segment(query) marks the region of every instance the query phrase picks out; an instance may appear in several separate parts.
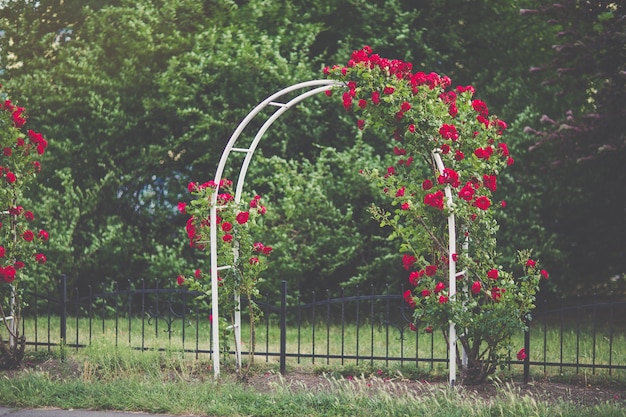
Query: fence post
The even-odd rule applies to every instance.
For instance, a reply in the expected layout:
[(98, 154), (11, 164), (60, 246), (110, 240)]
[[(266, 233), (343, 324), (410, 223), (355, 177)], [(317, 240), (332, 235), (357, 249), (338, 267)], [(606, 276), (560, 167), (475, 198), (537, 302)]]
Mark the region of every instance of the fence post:
[(287, 287), (287, 283), (284, 279), (281, 283), (281, 296), (280, 319), (280, 372), (283, 376), (286, 371), (286, 303)]
[(67, 281), (66, 276), (67, 275), (63, 274), (59, 277), (61, 278), (60, 289), (60, 302), (61, 306), (60, 329), (60, 343), (63, 344), (67, 342), (66, 328), (67, 314)]
[(524, 336), (524, 349), (526, 356), (524, 359), (524, 385), (528, 384), (529, 380), (530, 366), (530, 325), (531, 321), (526, 317), (526, 330)]

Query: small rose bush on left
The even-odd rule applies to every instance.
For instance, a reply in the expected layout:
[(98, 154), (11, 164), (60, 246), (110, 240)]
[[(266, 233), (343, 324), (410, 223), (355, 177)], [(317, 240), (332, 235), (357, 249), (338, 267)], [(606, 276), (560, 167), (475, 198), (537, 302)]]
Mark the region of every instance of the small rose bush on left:
[[(249, 351), (250, 364), (254, 356), (254, 326), (262, 314), (254, 300), (259, 294), (258, 286), (263, 280), (262, 276), (267, 267), (267, 262), (273, 248), (254, 239), (256, 229), (261, 226), (261, 219), (267, 209), (262, 203), (262, 199), (259, 194), (237, 203), (232, 188), (232, 181), (224, 178), (218, 182), (210, 181), (201, 184), (193, 182), (189, 183), (188, 190), (194, 198), (190, 203), (182, 202), (177, 206), (180, 212), (189, 216), (185, 228), (190, 247), (195, 248), (203, 252), (210, 252), (210, 217), (212, 194), (217, 193), (216, 244), (219, 265), (228, 267), (218, 271), (218, 293), (220, 317), (210, 317), (212, 324), (219, 325), (223, 352), (229, 350), (228, 337), (232, 335), (235, 312), (240, 308), (235, 296), (242, 296), (248, 300), (248, 311), (250, 324)], [(205, 301), (210, 305), (212, 287), (210, 269), (198, 269), (188, 274), (182, 274), (177, 277), (177, 284), (202, 293), (198, 300)]]
[(13, 103), (3, 91), (0, 85), (0, 367), (14, 367), (19, 366), (23, 358), (26, 340), (21, 331), (22, 283), (29, 279), (25, 271), (34, 265), (46, 263), (47, 258), (40, 248), (47, 242), (49, 235), (47, 231), (36, 226), (38, 222), (33, 208), (24, 206), (24, 192), (42, 168), (38, 159), (45, 153), (48, 143), (41, 133), (24, 129), (27, 119), (25, 109)]

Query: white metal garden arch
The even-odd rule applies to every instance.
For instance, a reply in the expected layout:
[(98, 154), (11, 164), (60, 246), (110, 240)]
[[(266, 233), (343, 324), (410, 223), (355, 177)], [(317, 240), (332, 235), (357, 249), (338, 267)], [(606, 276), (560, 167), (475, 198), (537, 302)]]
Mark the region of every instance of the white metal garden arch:
[[(237, 180), (234, 198), (237, 203), (241, 201), (243, 187), (248, 168), (253, 155), (262, 137), (273, 123), (285, 112), (307, 98), (330, 89), (347, 87), (343, 82), (332, 80), (314, 80), (295, 84), (278, 91), (261, 102), (243, 119), (231, 136), (224, 149), (215, 174), (214, 180), (217, 185), (222, 178), (228, 158), (233, 152), (246, 154)], [(218, 189), (211, 196), (210, 227), (211, 298), (213, 318), (219, 317), (218, 293), (218, 272), (232, 267), (229, 265), (219, 265), (217, 253), (217, 207)], [(251, 143), (246, 147), (240, 147), (234, 146), (244, 130), (256, 116), (269, 106), (277, 108), (266, 120), (258, 130)], [(455, 324), (451, 322), (449, 329), (449, 381), (451, 386), (455, 385), (456, 371), (456, 338)], [(213, 325), (212, 332), (213, 367), (215, 377), (219, 376), (220, 370), (220, 344), (219, 326)], [(236, 310), (234, 328), (236, 348), (235, 347), (237, 365), (241, 366), (241, 324), (240, 309)], [(449, 240), (448, 249), (450, 254), (456, 253), (456, 230), (454, 213), (448, 216), (448, 230)], [(449, 260), (449, 292), (450, 298), (456, 294), (456, 265), (450, 255)], [(434, 150), (432, 157), (439, 171), (443, 172), (444, 166), (439, 153)], [(278, 101), (293, 92), (303, 90), (298, 96), (285, 102)], [(449, 184), (445, 189), (448, 205), (452, 204), (452, 192)]]

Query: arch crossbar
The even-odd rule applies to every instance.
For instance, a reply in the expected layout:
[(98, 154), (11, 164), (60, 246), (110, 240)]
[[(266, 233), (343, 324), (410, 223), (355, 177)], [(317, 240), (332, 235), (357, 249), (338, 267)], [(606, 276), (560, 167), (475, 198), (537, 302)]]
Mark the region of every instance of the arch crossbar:
[[(224, 172), (228, 158), (232, 153), (244, 153), (245, 157), (241, 166), (235, 190), (234, 201), (240, 203), (247, 172), (253, 155), (261, 139), (274, 122), (288, 110), (307, 98), (330, 89), (346, 87), (343, 82), (331, 80), (313, 80), (292, 85), (273, 94), (258, 104), (240, 123), (231, 136), (224, 149), (215, 174), (214, 181), (219, 184)], [(213, 318), (219, 317), (218, 293), (218, 272), (232, 267), (229, 265), (219, 265), (217, 253), (217, 209), (218, 187), (211, 197), (210, 226), (211, 297), (212, 311)], [(456, 265), (452, 258), (451, 254), (456, 253), (456, 230), (454, 213), (448, 216), (449, 254), (449, 293), (451, 300), (456, 293)], [(276, 107), (275, 111), (269, 116), (259, 129), (248, 147), (235, 147), (236, 143), (247, 126), (268, 106)], [(451, 386), (455, 385), (456, 371), (456, 344), (457, 340), (454, 322), (450, 322), (449, 333), (449, 381)], [(212, 325), (212, 343), (214, 376), (218, 378), (220, 371), (219, 349), (220, 345), (219, 325)], [(234, 330), (235, 336), (235, 349), (237, 366), (241, 367), (241, 324), (240, 309), (236, 309), (235, 316)], [(433, 161), (440, 173), (445, 169), (439, 152), (435, 150), (432, 154)], [(277, 101), (289, 94), (300, 90), (306, 90), (285, 103)], [(453, 204), (452, 190), (448, 184), (444, 190), (449, 206)], [(236, 302), (239, 304), (239, 295)]]

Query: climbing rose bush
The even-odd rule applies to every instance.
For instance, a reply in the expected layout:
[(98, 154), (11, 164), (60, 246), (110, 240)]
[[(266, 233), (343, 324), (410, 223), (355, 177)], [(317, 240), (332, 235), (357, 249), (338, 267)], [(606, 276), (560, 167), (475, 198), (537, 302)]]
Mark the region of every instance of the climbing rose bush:
[[(210, 181), (200, 184), (193, 182), (189, 183), (188, 190), (194, 198), (189, 204), (182, 202), (177, 206), (180, 212), (189, 216), (185, 228), (190, 247), (206, 252), (210, 252), (210, 222), (211, 200), (213, 193), (217, 193), (217, 253), (220, 266), (230, 267), (219, 271), (218, 283), (219, 309), (221, 317), (210, 319), (218, 321), (214, 325), (220, 325), (222, 349), (228, 350), (227, 336), (232, 332), (235, 312), (240, 306), (235, 300), (235, 295), (241, 295), (248, 300), (248, 310), (250, 321), (250, 360), (254, 353), (254, 325), (261, 313), (254, 300), (259, 296), (258, 286), (267, 267), (268, 258), (273, 250), (271, 246), (262, 243), (254, 239), (255, 231), (261, 225), (260, 219), (267, 211), (260, 196), (256, 195), (248, 200), (236, 203), (231, 180), (224, 179), (217, 183)], [(209, 265), (206, 270), (196, 269), (192, 274), (178, 275), (177, 283), (204, 294), (198, 299), (210, 301), (212, 287)]]
[[(342, 81), (345, 87), (339, 97), (345, 110), (356, 114), (358, 130), (369, 129), (389, 138), (389, 149), (395, 156), (395, 164), (378, 170), (362, 170), (363, 174), (378, 185), (390, 204), (384, 207), (371, 206), (370, 212), (380, 225), (390, 230), (390, 238), (399, 240), (406, 277), (401, 278), (410, 288), (403, 294), (407, 303), (414, 311), (412, 329), (440, 330), (448, 341), (450, 322), (456, 323), (458, 349), (467, 351), (469, 363), (463, 368), (460, 351), (457, 356), (463, 379), (467, 383), (481, 382), (505, 360), (512, 348), (506, 344), (513, 334), (525, 329), (525, 320), (529, 319), (541, 277), (548, 277), (528, 250), (519, 252), (520, 268), (516, 276), (502, 268), (497, 259), (496, 242), (497, 222), (493, 214), (507, 205), (495, 197), (500, 173), (514, 162), (502, 137), (508, 125), (491, 113), (486, 103), (479, 98), (472, 86), (453, 86), (451, 78), (434, 73), (414, 72), (412, 63), (380, 57), (367, 47), (354, 52), (346, 66), (325, 67), (324, 74), (331, 79)], [(448, 253), (448, 217), (453, 214), (456, 222), (456, 253)], [(449, 270), (451, 263), (455, 264), (457, 293), (451, 294), (449, 287)], [(334, 96), (337, 90), (327, 90), (327, 96)], [(443, 167), (435, 162), (440, 156)]]
[(22, 279), (26, 276), (23, 271), (33, 265), (46, 263), (47, 259), (40, 249), (49, 238), (48, 232), (37, 227), (37, 219), (32, 209), (22, 206), (24, 199), (23, 194), (29, 183), (34, 180), (41, 167), (39, 157), (45, 153), (48, 143), (43, 135), (32, 130), (23, 131), (27, 121), (25, 109), (13, 103), (2, 90), (0, 85), (0, 266), (0, 366), (18, 366), (22, 360), (26, 341), (21, 332)]

